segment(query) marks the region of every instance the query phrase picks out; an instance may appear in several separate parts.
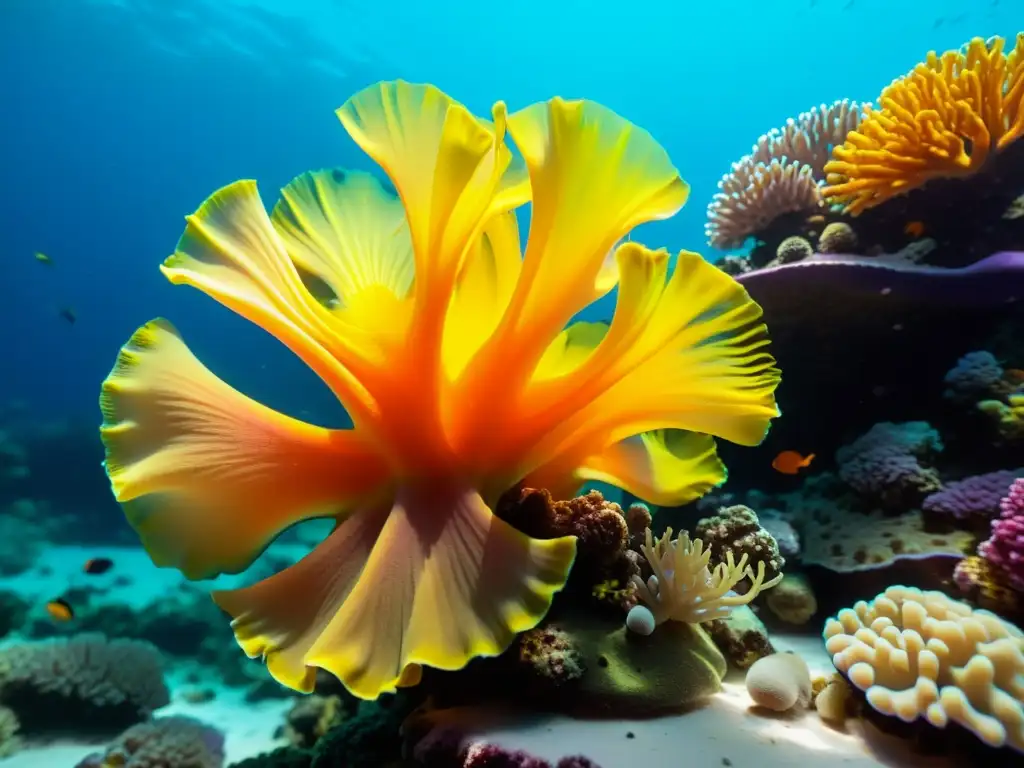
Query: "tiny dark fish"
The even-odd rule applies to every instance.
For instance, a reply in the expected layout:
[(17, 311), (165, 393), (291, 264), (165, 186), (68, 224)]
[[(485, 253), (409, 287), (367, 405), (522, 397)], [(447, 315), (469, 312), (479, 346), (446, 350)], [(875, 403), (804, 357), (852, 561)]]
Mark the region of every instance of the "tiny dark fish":
[(111, 559), (102, 557), (88, 559), (82, 568), (84, 572), (91, 575), (98, 575), (103, 574), (110, 570), (114, 564)]
[(74, 619), (74, 611), (71, 605), (63, 598), (58, 598), (48, 602), (45, 607), (47, 612), (54, 621), (65, 622)]
[(933, 27), (934, 29), (938, 29), (944, 23), (944, 19), (940, 18), (934, 22)]
[(59, 313), (60, 317), (72, 325), (76, 323), (77, 319), (77, 315), (73, 309), (69, 307), (65, 307), (60, 309)]
[(854, 5), (855, 4), (855, 0), (849, 0), (843, 7), (842, 9), (843, 11), (851, 9)]

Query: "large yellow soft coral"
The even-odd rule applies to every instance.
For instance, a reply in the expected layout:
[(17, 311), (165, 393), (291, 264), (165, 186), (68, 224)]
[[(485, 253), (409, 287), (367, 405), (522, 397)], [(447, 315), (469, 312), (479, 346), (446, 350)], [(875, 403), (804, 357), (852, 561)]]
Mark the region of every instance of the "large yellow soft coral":
[(845, 143), (834, 148), (832, 158), (824, 167), (828, 183), (822, 196), (843, 206), (846, 211), (854, 215), (938, 177), (952, 177), (972, 174), (984, 165), (991, 155), (1024, 136), (1024, 33), (1020, 33), (1013, 50), (1004, 54), (1005, 41), (997, 36), (988, 41), (976, 37), (962, 51), (930, 52), (925, 61), (884, 89), (879, 100), (880, 108), (868, 112), (856, 130), (848, 133)]
[[(684, 503), (725, 479), (711, 434), (745, 445), (758, 444), (777, 411), (773, 395), (779, 378), (758, 308), (737, 282), (692, 253), (682, 252), (670, 274), (668, 253), (621, 241), (637, 224), (671, 216), (685, 203), (688, 190), (668, 156), (649, 134), (595, 103), (554, 99), (508, 115), (500, 102), (486, 121), (433, 87), (399, 81), (369, 86), (337, 111), (351, 137), (391, 177), (397, 198), (368, 174), (330, 170), (304, 174), (289, 184), (269, 217), (252, 181), (240, 181), (216, 192), (193, 216), (163, 272), (174, 283), (190, 284), (275, 335), (319, 375), (352, 416), (351, 430), (324, 429), (278, 414), (229, 387), (198, 362), (166, 320), (144, 325), (125, 346), (101, 393), (106, 465), (115, 493), (157, 565), (179, 567), (190, 579), (242, 571), (283, 529), (311, 517), (335, 517), (333, 534), (297, 564), (248, 588), (214, 593), (215, 601), (232, 616), (236, 638), (249, 657), (264, 657), (274, 678), (296, 690), (311, 691), (317, 667), (331, 672), (358, 696), (370, 698), (418, 680), (422, 665), (456, 670), (475, 656), (500, 653), (517, 633), (537, 625), (566, 579), (575, 555), (575, 539), (532, 540), (491, 514), (498, 496), (519, 482), (569, 495), (587, 478), (606, 480), (661, 505)], [(610, 326), (570, 321), (581, 309), (618, 287), (618, 301)], [(516, 207), (532, 202), (528, 246), (521, 252)], [(522, 158), (505, 144), (508, 131)]]

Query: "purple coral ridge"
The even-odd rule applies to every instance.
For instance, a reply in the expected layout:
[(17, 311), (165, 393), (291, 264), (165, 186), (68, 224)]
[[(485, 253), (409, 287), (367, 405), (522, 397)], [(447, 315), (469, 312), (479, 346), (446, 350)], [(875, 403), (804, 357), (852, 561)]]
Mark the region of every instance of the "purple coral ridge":
[(1011, 584), (1018, 590), (1024, 591), (1024, 478), (1017, 478), (1010, 486), (1007, 496), (1002, 499), (1000, 506), (1000, 517), (992, 522), (992, 536), (980, 545), (978, 553), (996, 567), (1000, 568), (1007, 576)]
[[(546, 760), (532, 756), (520, 750), (508, 750), (498, 745), (482, 743), (477, 743), (468, 747), (462, 758), (462, 768), (552, 768), (552, 764)], [(598, 764), (583, 756), (572, 756), (562, 758), (555, 764), (554, 768), (601, 768)]]
[(957, 363), (945, 376), (944, 381), (946, 385), (944, 396), (948, 399), (960, 402), (972, 402), (990, 397), (1002, 379), (1004, 372), (1002, 367), (994, 356), (989, 351), (973, 351), (960, 358)]
[(824, 297), (833, 301), (844, 295), (858, 294), (876, 296), (888, 302), (896, 298), (917, 299), (934, 305), (996, 307), (1024, 298), (1024, 252), (999, 252), (963, 268), (946, 268), (906, 263), (898, 260), (848, 255), (817, 255), (803, 261), (755, 270), (737, 278), (764, 310), (766, 317), (785, 316), (795, 297), (806, 297), (813, 292), (819, 301)]
[(941, 451), (943, 446), (938, 432), (925, 422), (888, 423), (876, 423), (869, 431), (835, 453), (841, 479), (861, 495), (887, 508), (902, 509), (918, 504), (927, 495), (943, 487), (937, 473), (919, 462)]
[(969, 477), (946, 485), (944, 489), (928, 496), (921, 507), (925, 511), (953, 517), (959, 519), (982, 518), (988, 521), (1000, 513), (1001, 500), (1007, 488), (1015, 479), (1024, 475), (1024, 469), (1019, 470), (1003, 470)]

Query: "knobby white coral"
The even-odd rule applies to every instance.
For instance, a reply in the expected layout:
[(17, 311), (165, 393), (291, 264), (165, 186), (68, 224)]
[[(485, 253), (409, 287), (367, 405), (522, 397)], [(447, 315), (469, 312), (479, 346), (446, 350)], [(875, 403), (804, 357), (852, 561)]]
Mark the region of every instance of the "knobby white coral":
[(846, 675), (850, 683), (866, 693), (867, 702), (876, 710), (909, 723), (922, 718), (939, 729), (954, 721), (978, 736), (986, 745), (1024, 751), (1024, 631), (989, 612), (972, 608), (941, 593), (894, 585), (870, 602), (860, 601), (826, 622), (824, 633), (827, 648), (837, 669)]
[[(758, 562), (756, 573), (748, 564), (748, 557), (745, 553), (737, 563), (731, 552), (726, 551), (726, 561), (709, 568), (711, 553), (699, 538), (691, 540), (685, 530), (674, 540), (671, 527), (655, 542), (651, 530), (647, 529), (641, 551), (654, 572), (645, 583), (639, 576), (632, 577), (638, 596), (644, 603), (633, 608), (626, 624), (633, 626), (642, 625), (637, 620), (640, 612), (649, 612), (653, 622), (647, 622), (651, 630), (657, 625), (670, 620), (695, 624), (727, 617), (733, 608), (750, 603), (760, 592), (776, 585), (782, 578), (781, 574), (765, 583), (765, 562)], [(749, 578), (752, 584), (745, 595), (736, 594), (732, 589), (745, 578)]]

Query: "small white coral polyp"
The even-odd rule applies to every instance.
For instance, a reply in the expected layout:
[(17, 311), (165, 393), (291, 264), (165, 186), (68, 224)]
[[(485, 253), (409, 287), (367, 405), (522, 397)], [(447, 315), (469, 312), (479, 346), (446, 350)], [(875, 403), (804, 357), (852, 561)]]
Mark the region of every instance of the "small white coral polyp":
[(824, 632), (826, 647), (837, 669), (846, 675), (850, 683), (866, 693), (867, 701), (878, 712), (911, 722), (924, 717), (933, 727), (944, 728), (952, 721), (973, 732), (985, 745), (1024, 750), (1024, 631), (987, 611), (974, 609), (939, 592), (893, 585), (870, 602), (860, 601), (826, 622)]
[[(646, 583), (636, 575), (632, 580), (637, 589), (638, 596), (652, 613), (655, 626), (669, 620), (695, 624), (727, 617), (735, 607), (748, 604), (760, 593), (781, 581), (782, 573), (765, 583), (765, 562), (758, 562), (756, 574), (748, 564), (748, 556), (744, 554), (737, 564), (731, 552), (726, 552), (726, 561), (716, 565), (713, 569), (709, 567), (711, 553), (699, 538), (691, 540), (685, 530), (673, 541), (671, 527), (655, 542), (651, 530), (647, 529), (641, 551), (654, 572)], [(751, 586), (745, 594), (739, 595), (731, 590), (745, 578), (750, 578)]]

